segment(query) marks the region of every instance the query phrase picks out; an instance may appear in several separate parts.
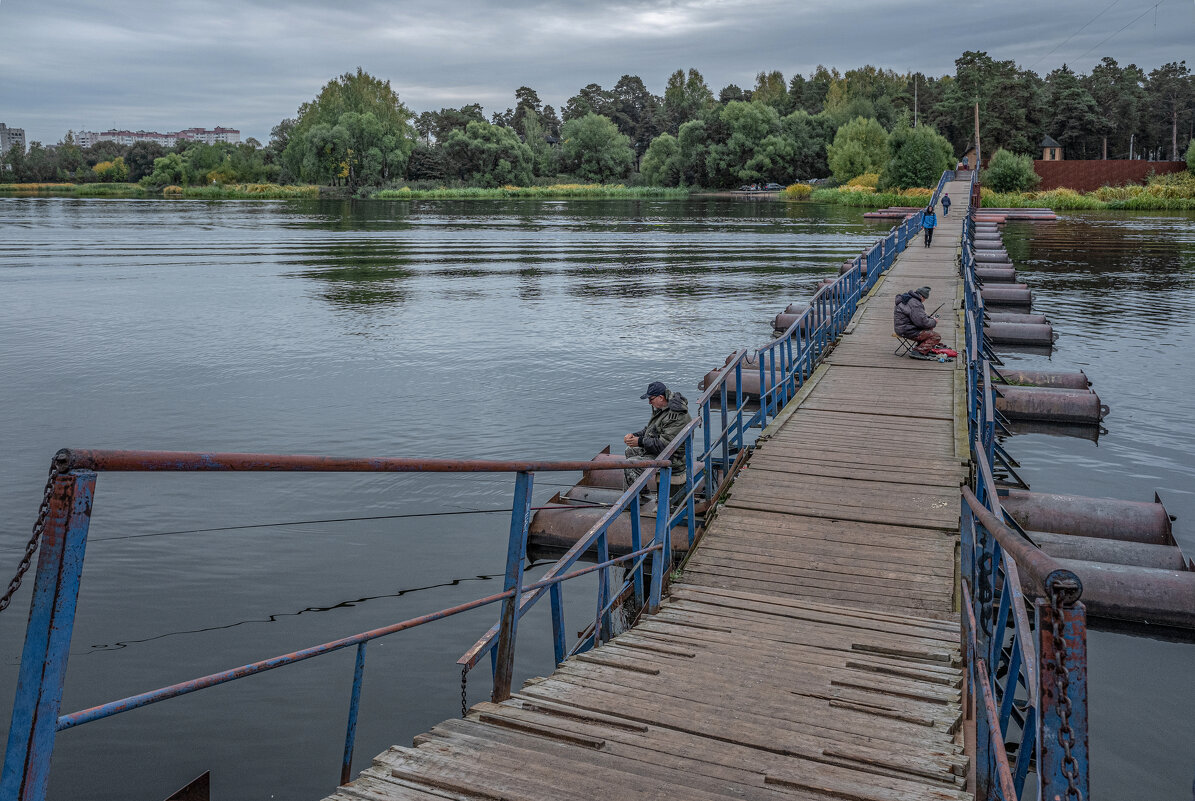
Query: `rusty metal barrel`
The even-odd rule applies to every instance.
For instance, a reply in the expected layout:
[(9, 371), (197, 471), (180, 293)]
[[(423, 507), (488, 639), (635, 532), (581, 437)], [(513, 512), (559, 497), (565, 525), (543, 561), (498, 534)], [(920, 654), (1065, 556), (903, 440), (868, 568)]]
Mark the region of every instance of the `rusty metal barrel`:
[(973, 240), (979, 248), (989, 249), (993, 247), (998, 247), (1002, 246), (1002, 236), (999, 232), (993, 231), (983, 231), (977, 233), (973, 236)]
[(1054, 334), (1052, 327), (1048, 324), (1017, 323), (1001, 322), (992, 322), (984, 326), (984, 336), (995, 344), (1014, 345), (1049, 346), (1053, 344)]
[[(742, 363), (743, 395), (757, 400), (760, 396), (760, 387), (759, 364), (757, 359), (745, 358)], [(733, 408), (737, 391), (737, 385), (734, 372), (732, 370), (727, 377), (726, 383), (729, 400)], [(708, 388), (716, 378), (721, 368), (708, 372), (699, 384), (700, 389)], [(772, 383), (770, 368), (765, 376), (765, 386), (770, 390)], [(720, 394), (715, 394), (711, 401), (716, 405), (720, 403)], [(780, 372), (778, 362), (776, 371), (778, 376)]]
[(998, 370), (1008, 383), (1014, 385), (1062, 388), (1080, 390), (1087, 390), (1090, 386), (1090, 382), (1084, 371), (1072, 372), (1038, 371), (1034, 370), (1021, 370), (1002, 367)]
[(1058, 559), (1059, 566), (1073, 572), (1080, 580), (1083, 588), (1082, 599), (1089, 615), (1146, 624), (1195, 629), (1195, 572), (1111, 564), (1104, 562)]
[(1032, 420), (1065, 423), (1098, 424), (1108, 412), (1108, 407), (1101, 404), (1097, 394), (1089, 390), (1080, 390), (1045, 387), (1000, 385), (998, 389), (999, 394), (995, 399), (996, 409), (1011, 419)]
[(1035, 531), (1030, 534), (1031, 539), (1046, 553), (1057, 558), (1108, 563), (1165, 570), (1187, 570), (1187, 561), (1181, 549), (1177, 546), (1151, 544)]
[(1161, 545), (1174, 545), (1170, 518), (1163, 505), (1156, 497), (1154, 502), (1142, 502), (1049, 493), (1042, 493), (1014, 489), (1000, 499), (1004, 509), (1026, 530)]
[(1016, 288), (992, 286), (980, 290), (981, 297), (985, 304), (1005, 306), (1013, 306), (1032, 307), (1032, 290)]
[(1012, 262), (1005, 250), (976, 250), (974, 254), (974, 258), (977, 264), (1011, 264)]
[(976, 267), (975, 271), (975, 275), (983, 284), (996, 283), (1003, 284), (1016, 282), (1016, 273), (1015, 269), (1011, 267), (986, 266), (984, 267)]
[[(528, 532), (528, 555), (531, 559), (562, 553), (575, 545), (599, 520), (609, 509), (604, 506), (577, 506), (557, 509), (543, 509), (536, 512), (532, 518)], [(623, 512), (607, 528), (607, 542), (611, 556), (619, 556), (631, 552), (631, 525), (630, 514)], [(650, 503), (641, 518), (641, 542), (647, 543), (655, 533), (655, 503)], [(688, 551), (687, 525), (672, 527), (672, 545), (674, 556)], [(596, 544), (584, 554), (587, 559), (596, 560), (597, 555)]]
[(998, 312), (986, 311), (986, 321), (991, 322), (1028, 323), (1039, 324), (1046, 324), (1050, 322), (1045, 314), (1038, 314), (1007, 312)]
[(797, 315), (801, 314), (809, 308), (809, 303), (793, 302), (788, 305), (784, 311), (785, 314), (793, 314)]

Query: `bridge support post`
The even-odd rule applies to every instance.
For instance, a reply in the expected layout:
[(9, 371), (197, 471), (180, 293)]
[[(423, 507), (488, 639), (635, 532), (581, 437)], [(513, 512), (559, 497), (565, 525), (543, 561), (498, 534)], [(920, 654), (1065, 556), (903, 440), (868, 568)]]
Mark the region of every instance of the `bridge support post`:
[(496, 703), (509, 699), (512, 680), (514, 655), (529, 525), (530, 523), (533, 474), (529, 472), (518, 472), (516, 481), (504, 581), (504, 591), (514, 590), (514, 594), (503, 602), (498, 643), (496, 648), (494, 680), (491, 700)]
[(1086, 629), (1085, 608), (1082, 603), (1054, 606), (1044, 600), (1036, 600), (1035, 604), (1040, 672), (1041, 703), (1036, 741), (1037, 772), (1041, 779), (1041, 798), (1089, 799), (1088, 773), (1087, 678)]
[(41, 543), (37, 570), (0, 786), (0, 798), (39, 801), (45, 797), (60, 708), (82, 570), (96, 476), (95, 472), (80, 471), (57, 475), (53, 481)]

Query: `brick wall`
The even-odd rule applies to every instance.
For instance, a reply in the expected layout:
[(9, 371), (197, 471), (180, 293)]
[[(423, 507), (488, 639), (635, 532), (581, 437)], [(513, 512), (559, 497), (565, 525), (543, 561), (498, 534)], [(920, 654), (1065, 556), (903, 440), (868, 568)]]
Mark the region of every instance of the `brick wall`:
[(1150, 173), (1161, 174), (1179, 172), (1187, 169), (1186, 163), (1181, 161), (1103, 160), (1045, 161), (1036, 159), (1033, 170), (1043, 179), (1037, 190), (1048, 190), (1058, 188), (1067, 188), (1083, 192), (1096, 190), (1102, 186), (1117, 186), (1129, 183), (1145, 183)]

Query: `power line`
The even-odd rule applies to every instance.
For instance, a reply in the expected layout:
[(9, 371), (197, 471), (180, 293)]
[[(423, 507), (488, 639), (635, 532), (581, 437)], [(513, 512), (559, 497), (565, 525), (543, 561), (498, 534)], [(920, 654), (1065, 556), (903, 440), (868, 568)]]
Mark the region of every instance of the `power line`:
[(1094, 50), (1100, 47), (1105, 43), (1123, 31), (1150, 12), (1151, 10), (1155, 10), (1166, 0), (1159, 0), (1159, 1), (1136, 17), (1124, 26), (1079, 56), (1078, 58), (1081, 59)]
[(1043, 61), (1070, 41), (1095, 21), (1120, 2), (1120, 0), (1113, 0), (1113, 2), (1068, 37), (1065, 40), (1035, 62), (1029, 69), (1032, 70)]

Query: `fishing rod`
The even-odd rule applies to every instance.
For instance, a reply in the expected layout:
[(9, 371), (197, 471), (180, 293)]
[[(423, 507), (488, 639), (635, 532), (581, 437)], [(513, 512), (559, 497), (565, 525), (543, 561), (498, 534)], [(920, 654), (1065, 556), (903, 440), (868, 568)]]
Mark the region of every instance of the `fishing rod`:
[(931, 317), (935, 316), (940, 309), (945, 305), (945, 302), (943, 302), (930, 313), (929, 316)]

